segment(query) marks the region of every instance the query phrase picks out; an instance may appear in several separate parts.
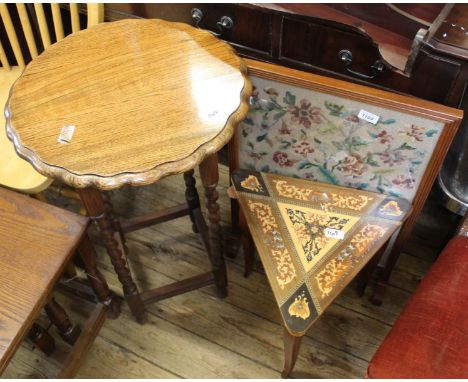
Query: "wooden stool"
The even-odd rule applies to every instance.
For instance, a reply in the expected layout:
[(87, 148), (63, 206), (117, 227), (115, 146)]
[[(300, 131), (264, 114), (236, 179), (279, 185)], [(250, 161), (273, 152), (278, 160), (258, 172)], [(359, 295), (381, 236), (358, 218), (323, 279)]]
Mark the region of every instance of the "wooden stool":
[(281, 376), (287, 377), (294, 367), (302, 337), (312, 325), (348, 284), (378, 252), (402, 223), (410, 211), (412, 205), (406, 200), (379, 194), (314, 182), (245, 170), (236, 170), (232, 176), (232, 182), (240, 205), (244, 251), (248, 265), (245, 269), (250, 269), (253, 261), (252, 237), (259, 254), (284, 322), (285, 365)]
[[(64, 340), (75, 346), (65, 362), (59, 377), (66, 378), (74, 375), (103, 323), (107, 314), (115, 319), (119, 313), (119, 304), (109, 289), (105, 280), (96, 267), (94, 250), (87, 237), (86, 232), (89, 220), (83, 217), (8, 190), (0, 188), (0, 279), (2, 283), (0, 290), (0, 373), (4, 370), (22, 340), (32, 327), (31, 337), (40, 338), (40, 332), (33, 322), (45, 306), (48, 315)], [(72, 324), (66, 313), (52, 297), (53, 289), (76, 249), (79, 253), (90, 282), (100, 302), (90, 316), (81, 335), (78, 327)], [(41, 349), (50, 349), (50, 342)]]

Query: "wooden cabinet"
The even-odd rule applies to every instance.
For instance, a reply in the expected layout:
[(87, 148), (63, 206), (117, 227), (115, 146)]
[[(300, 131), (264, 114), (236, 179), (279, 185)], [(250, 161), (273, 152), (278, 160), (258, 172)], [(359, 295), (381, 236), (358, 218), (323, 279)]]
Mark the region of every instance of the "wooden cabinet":
[[(452, 106), (458, 106), (461, 102), (468, 76), (467, 62), (468, 56), (468, 42), (460, 26), (468, 16), (468, 6), (462, 4), (452, 5), (429, 4), (422, 7), (399, 6), (380, 4), (283, 4), (279, 6), (268, 4), (257, 5), (247, 4), (106, 4), (106, 17), (111, 20), (130, 17), (160, 18), (197, 25), (191, 11), (196, 7), (202, 15), (197, 27), (210, 30), (228, 42), (242, 55), (291, 67), (411, 95)], [(223, 17), (229, 17), (233, 24), (227, 29), (218, 26)], [(339, 56), (341, 51), (348, 51), (351, 60), (345, 61)], [(408, 15), (411, 10), (416, 16)]]

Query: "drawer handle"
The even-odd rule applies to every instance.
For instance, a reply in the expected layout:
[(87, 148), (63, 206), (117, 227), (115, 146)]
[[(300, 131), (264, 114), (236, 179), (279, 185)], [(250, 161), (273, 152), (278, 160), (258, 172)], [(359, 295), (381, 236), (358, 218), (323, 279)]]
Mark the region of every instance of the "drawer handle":
[[(218, 27), (219, 32), (215, 32), (210, 30), (207, 30), (217, 37), (220, 37), (226, 29), (231, 29), (234, 25), (234, 23), (232, 19), (228, 16), (222, 16), (218, 22), (216, 23), (217, 29)], [(193, 8), (191, 11), (191, 16), (194, 21), (195, 19), (195, 27), (200, 28), (201, 28), (200, 24), (204, 16), (203, 12), (198, 8)]]
[(372, 66), (370, 67), (373, 74), (371, 75), (355, 71), (355, 70), (351, 69), (352, 61), (352, 53), (348, 50), (344, 49), (339, 51), (338, 55), (339, 59), (345, 63), (345, 69), (350, 73), (358, 77), (366, 79), (372, 79), (376, 77), (381, 73), (385, 71), (386, 67), (382, 60), (376, 60)]

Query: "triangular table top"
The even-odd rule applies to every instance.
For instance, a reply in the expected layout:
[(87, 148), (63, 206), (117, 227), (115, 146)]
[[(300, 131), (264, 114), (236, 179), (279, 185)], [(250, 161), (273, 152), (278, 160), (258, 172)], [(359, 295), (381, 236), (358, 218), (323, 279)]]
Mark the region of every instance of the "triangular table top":
[(287, 329), (292, 335), (302, 335), (384, 244), (399, 227), (411, 210), (411, 204), (406, 200), (385, 195), (305, 180), (246, 170), (236, 170), (231, 177), (242, 209)]

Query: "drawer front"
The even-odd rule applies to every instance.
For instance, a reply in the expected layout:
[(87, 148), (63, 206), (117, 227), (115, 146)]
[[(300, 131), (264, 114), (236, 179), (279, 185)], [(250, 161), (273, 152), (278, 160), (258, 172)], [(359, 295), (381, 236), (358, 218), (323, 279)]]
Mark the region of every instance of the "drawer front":
[[(209, 30), (217, 34), (224, 40), (241, 47), (267, 54), (271, 51), (271, 15), (257, 10), (230, 4), (197, 4), (194, 8), (198, 9), (202, 14), (201, 19), (198, 23), (198, 27)], [(229, 18), (231, 25), (227, 27), (221, 26), (226, 18)], [(192, 24), (196, 24), (195, 19)]]

